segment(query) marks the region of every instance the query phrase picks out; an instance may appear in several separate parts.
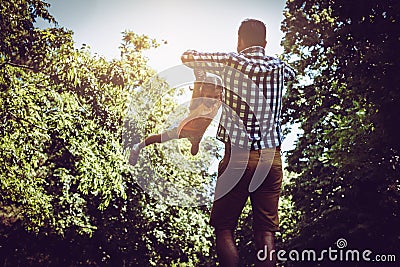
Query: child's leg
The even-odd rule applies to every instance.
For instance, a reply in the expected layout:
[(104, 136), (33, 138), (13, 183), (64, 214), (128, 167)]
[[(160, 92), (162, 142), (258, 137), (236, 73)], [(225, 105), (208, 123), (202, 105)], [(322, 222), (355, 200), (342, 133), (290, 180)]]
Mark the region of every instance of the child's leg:
[(161, 134), (156, 134), (158, 135), (152, 135), (146, 138), (145, 139), (145, 140), (140, 143), (141, 148), (142, 148), (149, 145), (156, 143), (161, 143), (162, 137), (161, 139)]
[(191, 154), (194, 156), (198, 153), (199, 149), (199, 144), (201, 140), (201, 137), (190, 137), (188, 138), (191, 143)]
[(137, 162), (141, 149), (142, 149), (146, 146), (156, 143), (161, 143), (174, 139), (178, 139), (177, 128), (173, 128), (173, 129), (168, 130), (160, 134), (154, 135), (148, 136), (150, 137), (145, 138), (145, 140), (137, 144), (134, 144), (130, 153), (129, 162), (131, 165), (135, 165)]

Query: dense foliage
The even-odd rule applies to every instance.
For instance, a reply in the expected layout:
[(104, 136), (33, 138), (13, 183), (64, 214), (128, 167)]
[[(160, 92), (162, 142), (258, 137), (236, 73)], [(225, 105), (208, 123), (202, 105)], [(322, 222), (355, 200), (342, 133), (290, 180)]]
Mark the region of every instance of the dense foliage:
[[(48, 4), (40, 0), (2, 1), (0, 16), (0, 196), (0, 266), (216, 266), (212, 229), (207, 225), (209, 206), (185, 207), (170, 204), (191, 204), (183, 199), (174, 202), (174, 194), (181, 195), (188, 188), (199, 188), (197, 197), (207, 197), (213, 177), (207, 173), (208, 164), (218, 153), (218, 148), (211, 139), (204, 142), (210, 153), (189, 158), (189, 144), (185, 140), (147, 147), (134, 168), (126, 164), (126, 147), (152, 133), (160, 132), (177, 106), (176, 99), (182, 88), (170, 88), (148, 67), (142, 51), (159, 46), (156, 40), (127, 31), (122, 35), (121, 57), (110, 61), (92, 54), (89, 47), (74, 48), (73, 33), (56, 25), (55, 19), (47, 12)], [(349, 248), (370, 249), (375, 253), (396, 254), (400, 243), (400, 188), (399, 181), (400, 143), (397, 139), (397, 129), (400, 124), (400, 96), (397, 49), (400, 45), (400, 7), (397, 1), (288, 0), (283, 24), (285, 56), (298, 71), (298, 81), (288, 89), (284, 102), (284, 122), (299, 127), (299, 139), (295, 148), (287, 154), (288, 164), (281, 201), (280, 212), (282, 232), (278, 234), (278, 249), (328, 249), (340, 238), (346, 238)], [(237, 236), (242, 266), (252, 266), (255, 254), (251, 228), (251, 208), (247, 205), (240, 220)], [(328, 262), (287, 262), (283, 265), (328, 266)], [(48, 21), (53, 27), (46, 29), (35, 28), (35, 21), (40, 18)]]
[[(127, 140), (128, 145), (144, 136), (159, 130), (155, 125), (161, 125), (174, 106), (172, 96), (178, 89), (173, 89), (164, 96), (165, 101), (159, 102), (160, 94), (156, 94), (158, 83), (153, 84), (153, 94), (144, 94), (138, 88), (156, 73), (148, 67), (141, 51), (159, 46), (157, 42), (149, 37), (128, 31), (124, 32), (121, 47), (121, 58), (110, 61), (98, 56), (93, 56), (87, 46), (75, 50), (71, 31), (58, 27), (39, 29), (33, 26), (38, 17), (55, 24), (54, 18), (47, 11), (48, 5), (41, 0), (2, 1), (0, 20), (0, 116), (1, 120), (0, 157), (0, 266), (75, 266), (79, 265), (142, 266), (177, 266), (212, 265), (211, 230), (207, 223), (209, 209), (205, 206), (192, 208), (170, 206), (155, 199), (139, 186), (137, 179), (154, 175), (154, 166), (161, 165), (172, 181), (188, 180), (199, 183), (213, 179), (206, 172), (197, 172), (205, 167), (202, 160), (192, 160), (185, 172), (180, 172), (171, 160), (163, 154), (164, 150), (157, 146), (148, 149), (149, 160), (141, 159), (142, 163), (135, 168), (128, 166), (122, 136), (130, 134), (135, 138)], [(129, 104), (142, 109), (145, 102), (152, 104), (153, 115), (141, 110), (125, 121)], [(127, 123), (135, 127), (125, 127)]]
[(335, 247), (335, 241), (345, 237), (349, 247), (362, 249), (369, 248), (375, 253), (397, 254), (400, 243), (400, 182), (400, 146), (398, 131), (400, 120), (399, 56), (397, 51), (400, 46), (400, 2), (388, 0), (352, 1), (333, 0), (319, 1), (288, 0), (285, 10), (285, 19), (282, 26), (285, 36), (283, 43), (286, 55), (298, 71), (298, 82), (288, 92), (285, 99), (285, 121), (299, 126), (301, 134), (295, 149), (288, 153), (288, 170), (299, 175), (290, 188), (296, 208), (302, 212), (302, 219), (297, 225), (298, 236), (286, 244), (288, 248), (305, 248), (326, 249), (330, 246)]

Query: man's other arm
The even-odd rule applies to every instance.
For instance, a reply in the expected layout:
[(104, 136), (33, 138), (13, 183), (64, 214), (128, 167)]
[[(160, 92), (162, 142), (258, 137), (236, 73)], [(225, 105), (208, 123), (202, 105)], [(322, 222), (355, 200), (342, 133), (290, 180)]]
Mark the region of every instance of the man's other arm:
[(296, 73), (295, 72), (293, 68), (286, 64), (285, 63), (284, 74), (284, 78), (285, 82), (293, 81), (295, 78)]

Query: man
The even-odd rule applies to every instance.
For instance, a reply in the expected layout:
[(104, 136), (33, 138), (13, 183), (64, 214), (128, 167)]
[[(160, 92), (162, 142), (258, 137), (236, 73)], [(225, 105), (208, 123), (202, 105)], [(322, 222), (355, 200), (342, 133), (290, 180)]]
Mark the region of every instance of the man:
[(276, 58), (265, 55), (266, 37), (266, 28), (263, 22), (253, 19), (246, 19), (241, 24), (238, 31), (237, 53), (202, 53), (192, 50), (186, 51), (182, 56), (182, 62), (192, 68), (200, 68), (207, 72), (214, 73), (222, 78), (225, 88), (222, 99), (223, 103), (220, 125), (217, 132), (217, 138), (225, 143), (225, 155), (220, 163), (214, 201), (211, 213), (210, 224), (215, 228), (217, 252), (220, 266), (238, 266), (239, 260), (237, 248), (235, 244), (234, 233), (240, 215), (248, 197), (250, 197), (253, 211), (253, 229), (257, 251), (269, 251), (268, 257), (258, 257), (256, 266), (275, 266), (276, 259), (271, 252), (274, 248), (274, 233), (279, 230), (278, 223), (278, 203), (282, 179), (282, 166), (280, 154), (280, 146), (283, 140), (280, 123), (280, 114), (284, 81), (294, 80), (294, 71), (287, 64)]

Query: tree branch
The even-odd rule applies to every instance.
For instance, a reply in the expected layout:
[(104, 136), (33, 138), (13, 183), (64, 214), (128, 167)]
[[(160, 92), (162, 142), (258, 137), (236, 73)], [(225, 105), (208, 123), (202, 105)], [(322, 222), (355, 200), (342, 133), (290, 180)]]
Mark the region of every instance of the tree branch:
[(1, 69), (5, 67), (7, 65), (14, 67), (22, 68), (32, 70), (36, 70), (35, 68), (27, 66), (28, 65), (24, 65), (11, 62), (5, 62), (3, 63), (2, 63), (0, 67)]

